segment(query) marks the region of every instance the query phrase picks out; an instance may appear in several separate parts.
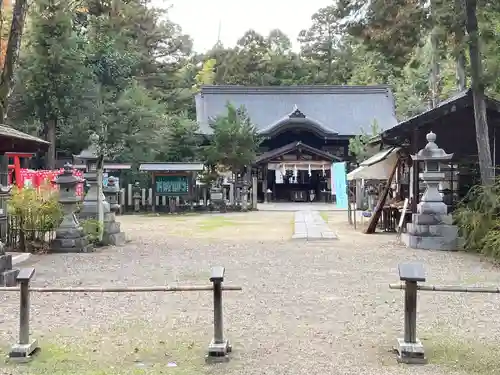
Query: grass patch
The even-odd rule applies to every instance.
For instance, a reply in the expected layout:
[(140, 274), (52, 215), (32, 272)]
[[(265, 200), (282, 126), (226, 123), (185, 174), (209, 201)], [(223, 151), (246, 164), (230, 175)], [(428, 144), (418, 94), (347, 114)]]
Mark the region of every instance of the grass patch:
[(234, 225), (242, 224), (223, 216), (210, 216), (212, 217), (203, 218), (198, 225), (200, 230), (206, 231), (210, 231), (218, 229), (225, 227), (236, 226)]
[(325, 211), (320, 211), (320, 215), (325, 222), (328, 223), (329, 219), (329, 216), (327, 212)]
[(86, 336), (85, 343), (77, 345), (69, 345), (58, 340), (50, 343), (41, 342), (41, 351), (35, 355), (31, 362), (25, 364), (7, 363), (0, 371), (14, 375), (28, 374), (39, 375), (68, 375), (72, 374), (85, 375), (148, 375), (172, 374), (181, 375), (201, 375), (208, 372), (209, 366), (205, 364), (204, 358), (206, 348), (199, 343), (188, 341), (177, 340), (170, 338), (166, 341), (157, 341), (153, 339), (146, 341), (137, 341), (129, 334), (130, 343), (124, 344), (115, 339), (110, 342), (104, 337), (93, 339), (93, 346)]
[(433, 338), (423, 341), (429, 363), (438, 365), (469, 375), (498, 375), (500, 372), (500, 354), (497, 347), (492, 344), (490, 345), (473, 341), (469, 341), (455, 337), (440, 337)]

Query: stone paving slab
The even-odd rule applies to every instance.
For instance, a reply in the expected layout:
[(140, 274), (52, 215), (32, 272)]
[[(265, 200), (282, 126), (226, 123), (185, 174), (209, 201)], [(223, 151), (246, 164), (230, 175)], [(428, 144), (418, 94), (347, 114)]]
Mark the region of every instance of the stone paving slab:
[(328, 226), (318, 211), (305, 210), (295, 211), (294, 224), (294, 233), (291, 239), (312, 240), (328, 240), (337, 239), (336, 235)]

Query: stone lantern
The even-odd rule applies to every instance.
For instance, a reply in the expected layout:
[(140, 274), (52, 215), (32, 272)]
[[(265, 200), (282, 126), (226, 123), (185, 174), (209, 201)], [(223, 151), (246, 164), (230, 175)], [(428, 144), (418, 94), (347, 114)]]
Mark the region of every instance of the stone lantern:
[(58, 176), (53, 182), (59, 186), (59, 202), (62, 206), (63, 216), (62, 220), (56, 231), (56, 236), (51, 245), (51, 252), (90, 252), (93, 248), (82, 228), (75, 214), (76, 205), (80, 200), (76, 192), (76, 188), (79, 183), (83, 183), (82, 179), (73, 175), (73, 168), (70, 163), (65, 164), (63, 173)]
[[(125, 241), (124, 233), (120, 231), (120, 223), (116, 222), (115, 215), (110, 209), (109, 203), (107, 202), (102, 189), (99, 189), (98, 182), (98, 174), (103, 172), (97, 170), (97, 163), (100, 156), (98, 141), (99, 143), (99, 138), (96, 134), (92, 134), (90, 138), (90, 146), (75, 157), (86, 163), (86, 172), (84, 175), (90, 186), (88, 191), (82, 203), (82, 208), (79, 214), (81, 219), (98, 219), (98, 207), (100, 200), (102, 212), (104, 216), (102, 245), (123, 245)], [(97, 198), (100, 191), (100, 199)]]
[(448, 154), (436, 145), (436, 136), (433, 132), (429, 132), (426, 138), (428, 142), (424, 149), (420, 150), (416, 155), (412, 155), (413, 160), (424, 162), (424, 169), (420, 176), (425, 184), (426, 188), (421, 200), (417, 207), (417, 213), (412, 215), (412, 223), (407, 225), (407, 233), (404, 233), (401, 238), (406, 245), (412, 248), (435, 250), (458, 250), (458, 228), (452, 224), (452, 216), (448, 214), (448, 207), (443, 201), (442, 197), (439, 191), (439, 184), (445, 180), (445, 174), (441, 170), (441, 163), (448, 162), (452, 159), (453, 154)]
[(108, 183), (106, 187), (103, 188), (103, 191), (106, 198), (110, 206), (110, 208), (111, 212), (116, 213), (114, 214), (119, 213), (120, 209), (119, 198), (120, 191), (119, 187), (116, 183), (116, 178), (112, 176), (111, 175), (108, 179)]
[(132, 197), (134, 205), (134, 210), (137, 214), (140, 210), (140, 202), (142, 198), (141, 195), (141, 191), (140, 184), (137, 180), (134, 184), (133, 189), (133, 193)]
[[(88, 184), (88, 190), (85, 195), (79, 215), (81, 219), (98, 219), (98, 196), (99, 192), (98, 185), (98, 179), (97, 162), (99, 158), (99, 144), (98, 146), (99, 139), (98, 135), (94, 133), (89, 137), (90, 144), (88, 148), (83, 150), (79, 155), (75, 156), (86, 164), (86, 170), (84, 174), (84, 178)], [(110, 212), (110, 208), (109, 204), (106, 200), (104, 195), (101, 191), (102, 212), (105, 214)]]

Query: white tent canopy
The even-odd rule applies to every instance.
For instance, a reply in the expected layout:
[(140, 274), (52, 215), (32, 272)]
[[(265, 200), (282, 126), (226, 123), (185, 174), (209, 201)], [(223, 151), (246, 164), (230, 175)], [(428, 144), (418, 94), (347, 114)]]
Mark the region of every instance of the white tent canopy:
[(398, 158), (399, 147), (393, 147), (381, 151), (368, 159), (362, 162), (358, 168), (347, 174), (347, 179), (348, 181), (364, 179), (367, 180), (373, 179), (380, 180), (387, 180), (390, 176), (391, 173)]

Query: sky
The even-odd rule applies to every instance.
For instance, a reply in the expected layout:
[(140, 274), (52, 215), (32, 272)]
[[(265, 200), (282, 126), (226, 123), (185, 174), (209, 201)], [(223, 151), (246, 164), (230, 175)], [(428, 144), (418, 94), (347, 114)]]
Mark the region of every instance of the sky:
[(217, 42), (218, 36), (219, 22), (221, 26), (220, 38), (223, 44), (228, 47), (234, 46), (239, 38), (249, 29), (253, 29), (266, 36), (271, 30), (276, 28), (280, 29), (289, 36), (296, 50), (298, 46), (296, 41), (298, 34), (301, 30), (309, 27), (311, 23), (311, 17), (318, 9), (333, 4), (332, 0), (301, 0), (292, 2), (284, 0), (253, 0), (249, 1), (241, 0), (154, 0), (154, 5), (161, 7), (171, 7), (169, 14), (170, 19), (180, 25), (183, 31), (191, 36), (194, 40), (194, 49), (198, 52), (203, 52), (209, 49)]

